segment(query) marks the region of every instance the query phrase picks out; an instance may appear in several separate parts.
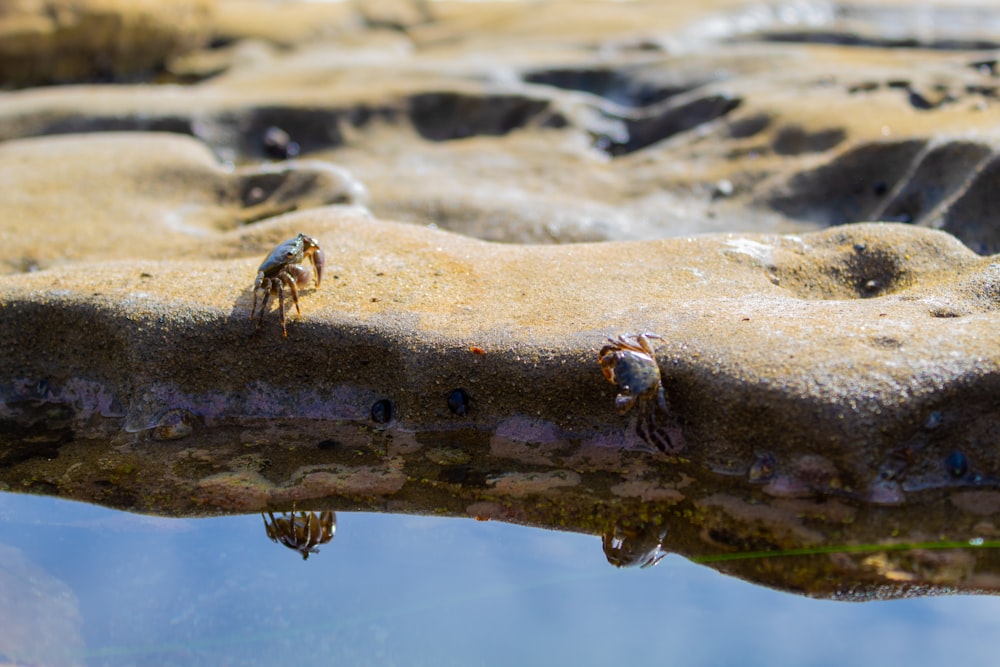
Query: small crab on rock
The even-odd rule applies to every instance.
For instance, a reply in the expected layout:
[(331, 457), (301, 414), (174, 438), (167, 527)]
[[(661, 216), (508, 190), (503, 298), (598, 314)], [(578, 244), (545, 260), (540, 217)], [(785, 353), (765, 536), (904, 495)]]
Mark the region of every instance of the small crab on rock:
[(290, 290), (297, 313), (301, 315), (298, 300), (297, 287), (305, 287), (313, 276), (304, 261), (307, 257), (311, 262), (315, 271), (315, 286), (319, 288), (324, 264), (324, 256), (317, 240), (300, 232), (297, 237), (287, 240), (276, 247), (260, 265), (253, 292), (253, 304), (250, 318), (253, 319), (256, 309), (258, 292), (263, 290), (264, 294), (260, 315), (256, 328), (260, 328), (271, 295), (277, 294), (279, 303), (279, 313), (284, 336), (287, 337), (284, 301), (284, 286)]
[(615, 406), (619, 415), (626, 415), (636, 403), (639, 411), (635, 431), (643, 440), (666, 453), (676, 453), (684, 447), (675, 442), (668, 431), (669, 411), (659, 369), (649, 339), (664, 340), (659, 336), (648, 332), (639, 335), (623, 334), (616, 339), (608, 339), (608, 344), (600, 350), (598, 357), (602, 372), (606, 379), (620, 388), (620, 392), (615, 399)]
[(333, 539), (336, 528), (336, 517), (333, 511), (314, 512), (296, 511), (275, 517), (273, 513), (262, 514), (267, 535), (271, 540), (288, 548), (299, 552), (304, 560), (308, 559), (309, 555), (319, 553), (318, 546), (329, 542)]

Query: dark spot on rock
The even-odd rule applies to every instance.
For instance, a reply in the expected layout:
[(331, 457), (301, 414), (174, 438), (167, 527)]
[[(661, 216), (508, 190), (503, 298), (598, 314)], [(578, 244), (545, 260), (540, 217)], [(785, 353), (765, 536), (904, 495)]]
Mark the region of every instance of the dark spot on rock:
[(289, 134), (281, 128), (275, 126), (271, 126), (265, 129), (262, 140), (263, 151), (268, 157), (279, 160), (284, 160), (298, 155), (300, 151), (300, 147), (298, 143), (292, 140)]
[[(95, 480), (94, 484), (100, 491), (100, 500), (101, 504), (112, 507), (127, 509), (131, 509), (141, 505), (139, 495), (131, 490), (124, 488), (120, 485), (110, 480)], [(54, 493), (58, 496), (58, 490)]]
[(874, 347), (886, 349), (899, 349), (903, 344), (899, 339), (888, 336), (876, 336), (871, 339), (871, 342)]
[(872, 187), (872, 192), (877, 196), (883, 196), (887, 193), (888, 189), (888, 185), (883, 181), (879, 181), (874, 183)]
[[(32, 480), (24, 485), (21, 491), (26, 493), (56, 497), (60, 496), (60, 489), (57, 485), (45, 480)], [(137, 505), (131, 505), (130, 508), (133, 508)]]
[(748, 471), (748, 480), (752, 483), (762, 483), (771, 479), (775, 472), (777, 464), (775, 456), (769, 452), (757, 453)]
[(875, 91), (879, 89), (880, 85), (876, 82), (872, 81), (868, 81), (850, 86), (847, 90), (848, 94), (855, 94)]
[(716, 545), (726, 547), (736, 551), (745, 551), (770, 550), (774, 549), (774, 545), (761, 545), (756, 543), (756, 541), (728, 528), (719, 526), (713, 526), (707, 528), (702, 534), (703, 538)]
[(968, 462), (966, 457), (960, 452), (956, 450), (951, 452), (946, 458), (945, 463), (948, 473), (955, 478), (962, 478), (968, 473)]
[(852, 252), (841, 255), (842, 261), (832, 265), (829, 270), (834, 278), (859, 298), (870, 298), (890, 293), (906, 285), (909, 278), (901, 263), (901, 259), (892, 248), (881, 248), (868, 246), (864, 252)]
[(371, 408), (371, 420), (378, 424), (386, 424), (392, 421), (393, 417), (393, 405), (391, 401), (387, 399), (382, 399), (375, 402)]
[(772, 146), (775, 152), (781, 155), (795, 155), (813, 152), (822, 152), (833, 148), (846, 139), (846, 132), (840, 128), (835, 128), (810, 132), (796, 125), (790, 125), (779, 130), (773, 139)]
[(769, 127), (771, 123), (771, 117), (765, 114), (757, 114), (747, 117), (734, 119), (730, 122), (729, 129), (729, 136), (734, 139), (741, 139), (751, 137), (763, 131)]
[(965, 314), (956, 310), (945, 307), (937, 307), (929, 311), (929, 313), (932, 317), (939, 318), (956, 318), (961, 317)]
[(447, 483), (460, 485), (468, 487), (485, 487), (487, 478), (486, 474), (481, 471), (476, 470), (468, 465), (455, 465), (443, 468), (440, 472), (438, 477), (440, 481)]
[(337, 441), (331, 439), (327, 439), (319, 442), (316, 446), (321, 450), (335, 450), (341, 448), (342, 444)]
[(451, 412), (458, 416), (466, 416), (469, 410), (471, 398), (467, 391), (461, 388), (457, 388), (449, 394), (447, 401), (448, 407)]

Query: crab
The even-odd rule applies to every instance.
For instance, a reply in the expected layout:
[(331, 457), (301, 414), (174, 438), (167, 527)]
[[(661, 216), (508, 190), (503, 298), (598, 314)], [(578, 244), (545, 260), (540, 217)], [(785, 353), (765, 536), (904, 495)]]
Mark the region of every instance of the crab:
[(666, 428), (666, 423), (669, 417), (669, 410), (659, 368), (650, 343), (650, 339), (663, 340), (660, 336), (648, 332), (639, 335), (627, 334), (619, 335), (617, 339), (609, 338), (608, 343), (599, 351), (598, 358), (605, 379), (619, 387), (620, 392), (615, 399), (615, 407), (619, 415), (626, 415), (634, 406), (638, 404), (638, 415), (635, 432), (645, 441), (666, 453), (678, 450)]
[(663, 544), (667, 535), (667, 529), (650, 524), (637, 527), (628, 527), (616, 525), (609, 531), (602, 534), (602, 546), (609, 563), (618, 568), (637, 566), (644, 568), (654, 567), (668, 554)]
[(314, 238), (301, 233), (297, 237), (287, 240), (276, 247), (259, 267), (253, 291), (253, 303), (250, 319), (252, 320), (256, 311), (258, 291), (263, 291), (264, 295), (256, 328), (260, 328), (271, 294), (278, 294), (280, 320), (284, 337), (287, 333), (284, 303), (284, 287), (289, 287), (297, 313), (301, 315), (298, 299), (297, 287), (307, 286), (312, 276), (310, 270), (304, 263), (305, 258), (310, 260), (315, 271), (315, 286), (319, 288), (324, 264), (324, 256), (319, 244)]
[(319, 513), (302, 511), (298, 513), (284, 513), (276, 518), (273, 513), (261, 514), (267, 535), (271, 540), (299, 552), (306, 561), (310, 554), (319, 553), (318, 545), (327, 543), (333, 538), (336, 528), (336, 519), (334, 511), (324, 511)]

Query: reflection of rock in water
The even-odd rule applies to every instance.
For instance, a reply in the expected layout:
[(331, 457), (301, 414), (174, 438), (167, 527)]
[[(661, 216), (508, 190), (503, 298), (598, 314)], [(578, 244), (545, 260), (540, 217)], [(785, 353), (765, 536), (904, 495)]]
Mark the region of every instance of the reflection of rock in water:
[(303, 560), (307, 560), (310, 554), (319, 552), (318, 545), (327, 543), (333, 538), (336, 528), (336, 517), (333, 511), (318, 512), (301, 512), (283, 513), (276, 518), (273, 513), (262, 514), (267, 535), (273, 541), (301, 553)]
[(81, 633), (81, 619), (76, 597), (65, 583), (55, 578), (38, 566), (28, 561), (18, 549), (0, 544), (0, 665), (44, 665), (48, 667), (78, 666), (84, 664), (81, 657), (84, 645)]

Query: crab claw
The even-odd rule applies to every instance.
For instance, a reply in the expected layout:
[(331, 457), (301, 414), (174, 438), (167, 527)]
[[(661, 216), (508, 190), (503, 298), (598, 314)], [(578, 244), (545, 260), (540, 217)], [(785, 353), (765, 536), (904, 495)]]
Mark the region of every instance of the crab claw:
[(311, 256), (311, 259), (316, 272), (316, 286), (319, 287), (321, 281), (322, 273), (324, 266), (324, 253), (317, 244)]

